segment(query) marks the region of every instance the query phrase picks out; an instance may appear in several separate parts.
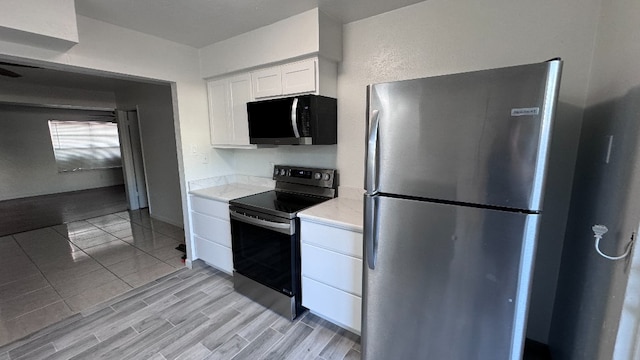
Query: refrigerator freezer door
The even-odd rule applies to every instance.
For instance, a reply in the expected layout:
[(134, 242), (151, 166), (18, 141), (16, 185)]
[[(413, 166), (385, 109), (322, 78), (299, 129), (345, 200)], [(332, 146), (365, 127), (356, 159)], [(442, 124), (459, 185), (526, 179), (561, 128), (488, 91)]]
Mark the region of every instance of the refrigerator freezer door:
[(561, 61), (555, 60), (544, 63), (371, 85), (368, 94), (368, 126), (366, 189), (368, 194), (383, 193), (488, 205), (518, 209), (540, 210), (551, 125), (560, 81)]
[(363, 359), (370, 360), (406, 359), (496, 360), (521, 359), (536, 234), (540, 215), (476, 208), (396, 198), (374, 196), (368, 200), (375, 218), (373, 228), (367, 232), (365, 223), (365, 246), (371, 246), (366, 236), (377, 235), (376, 261), (374, 270), (367, 265), (371, 252), (365, 248), (362, 337)]

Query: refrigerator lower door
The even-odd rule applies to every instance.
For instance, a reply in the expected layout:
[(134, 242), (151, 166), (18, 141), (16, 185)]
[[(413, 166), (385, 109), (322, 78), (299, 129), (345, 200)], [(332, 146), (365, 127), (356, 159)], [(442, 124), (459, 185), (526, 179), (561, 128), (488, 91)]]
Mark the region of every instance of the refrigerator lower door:
[[(521, 359), (524, 339), (526, 316), (534, 253), (540, 215), (494, 210), (396, 198), (374, 196), (366, 198), (365, 245), (363, 313), (362, 334), (363, 358), (367, 360), (412, 359), (486, 360)], [(376, 262), (369, 261), (373, 255)]]

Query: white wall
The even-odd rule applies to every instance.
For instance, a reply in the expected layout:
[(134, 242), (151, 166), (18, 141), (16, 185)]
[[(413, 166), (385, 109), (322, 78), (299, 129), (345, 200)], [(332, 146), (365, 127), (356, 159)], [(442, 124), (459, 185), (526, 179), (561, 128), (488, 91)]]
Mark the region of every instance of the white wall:
[(332, 169), (336, 168), (336, 158), (337, 154), (335, 145), (323, 145), (321, 146), (279, 146), (275, 148), (270, 148), (251, 150), (235, 150), (235, 159), (234, 168), (237, 174), (250, 175), (271, 178), (274, 164), (306, 166)]
[(638, 71), (638, 59), (640, 59), (640, 43), (638, 39), (640, 32), (638, 21), (640, 17), (640, 3), (632, 0), (602, 0), (602, 10), (598, 30), (598, 35), (594, 50), (593, 65), (589, 81), (588, 105), (595, 105), (605, 101), (622, 97), (640, 84), (640, 71)]
[(102, 108), (115, 109), (115, 93), (107, 91), (97, 91), (50, 86), (35, 85), (31, 84), (0, 79), (0, 102), (40, 105), (75, 106), (85, 108)]
[(86, 116), (97, 113), (80, 111), (0, 105), (0, 168), (0, 201), (25, 197), (102, 187), (123, 184), (122, 168), (58, 173), (52, 146), (48, 123), (49, 119), (66, 120), (87, 120)]
[(154, 217), (181, 227), (183, 226), (183, 219), (177, 155), (171, 89), (170, 85), (140, 84), (116, 91), (117, 97), (118, 109), (128, 110), (137, 109), (138, 119), (139, 119), (145, 172), (149, 197), (149, 206), (150, 214)]
[(32, 45), (59, 48), (68, 48), (78, 43), (78, 33), (74, 0), (3, 0), (0, 15), (0, 38)]

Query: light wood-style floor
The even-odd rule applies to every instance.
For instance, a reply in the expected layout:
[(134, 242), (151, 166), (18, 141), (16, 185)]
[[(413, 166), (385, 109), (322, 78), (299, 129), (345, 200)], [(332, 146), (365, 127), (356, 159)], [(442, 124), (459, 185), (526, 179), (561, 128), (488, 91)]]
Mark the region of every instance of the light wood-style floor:
[(359, 337), (309, 313), (292, 322), (235, 292), (230, 277), (197, 261), (193, 270), (185, 268), (48, 327), (18, 341), (0, 348), (0, 359), (167, 359), (291, 359), (300, 360), (361, 359)]

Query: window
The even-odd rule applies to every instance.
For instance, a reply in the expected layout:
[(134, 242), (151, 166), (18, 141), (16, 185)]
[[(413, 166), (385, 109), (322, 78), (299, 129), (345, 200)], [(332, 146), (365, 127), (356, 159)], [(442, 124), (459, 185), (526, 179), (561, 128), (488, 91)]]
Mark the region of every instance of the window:
[(112, 122), (92, 121), (69, 121), (49, 120), (49, 126), (58, 172), (69, 172), (83, 170), (114, 168), (122, 166), (117, 124)]

